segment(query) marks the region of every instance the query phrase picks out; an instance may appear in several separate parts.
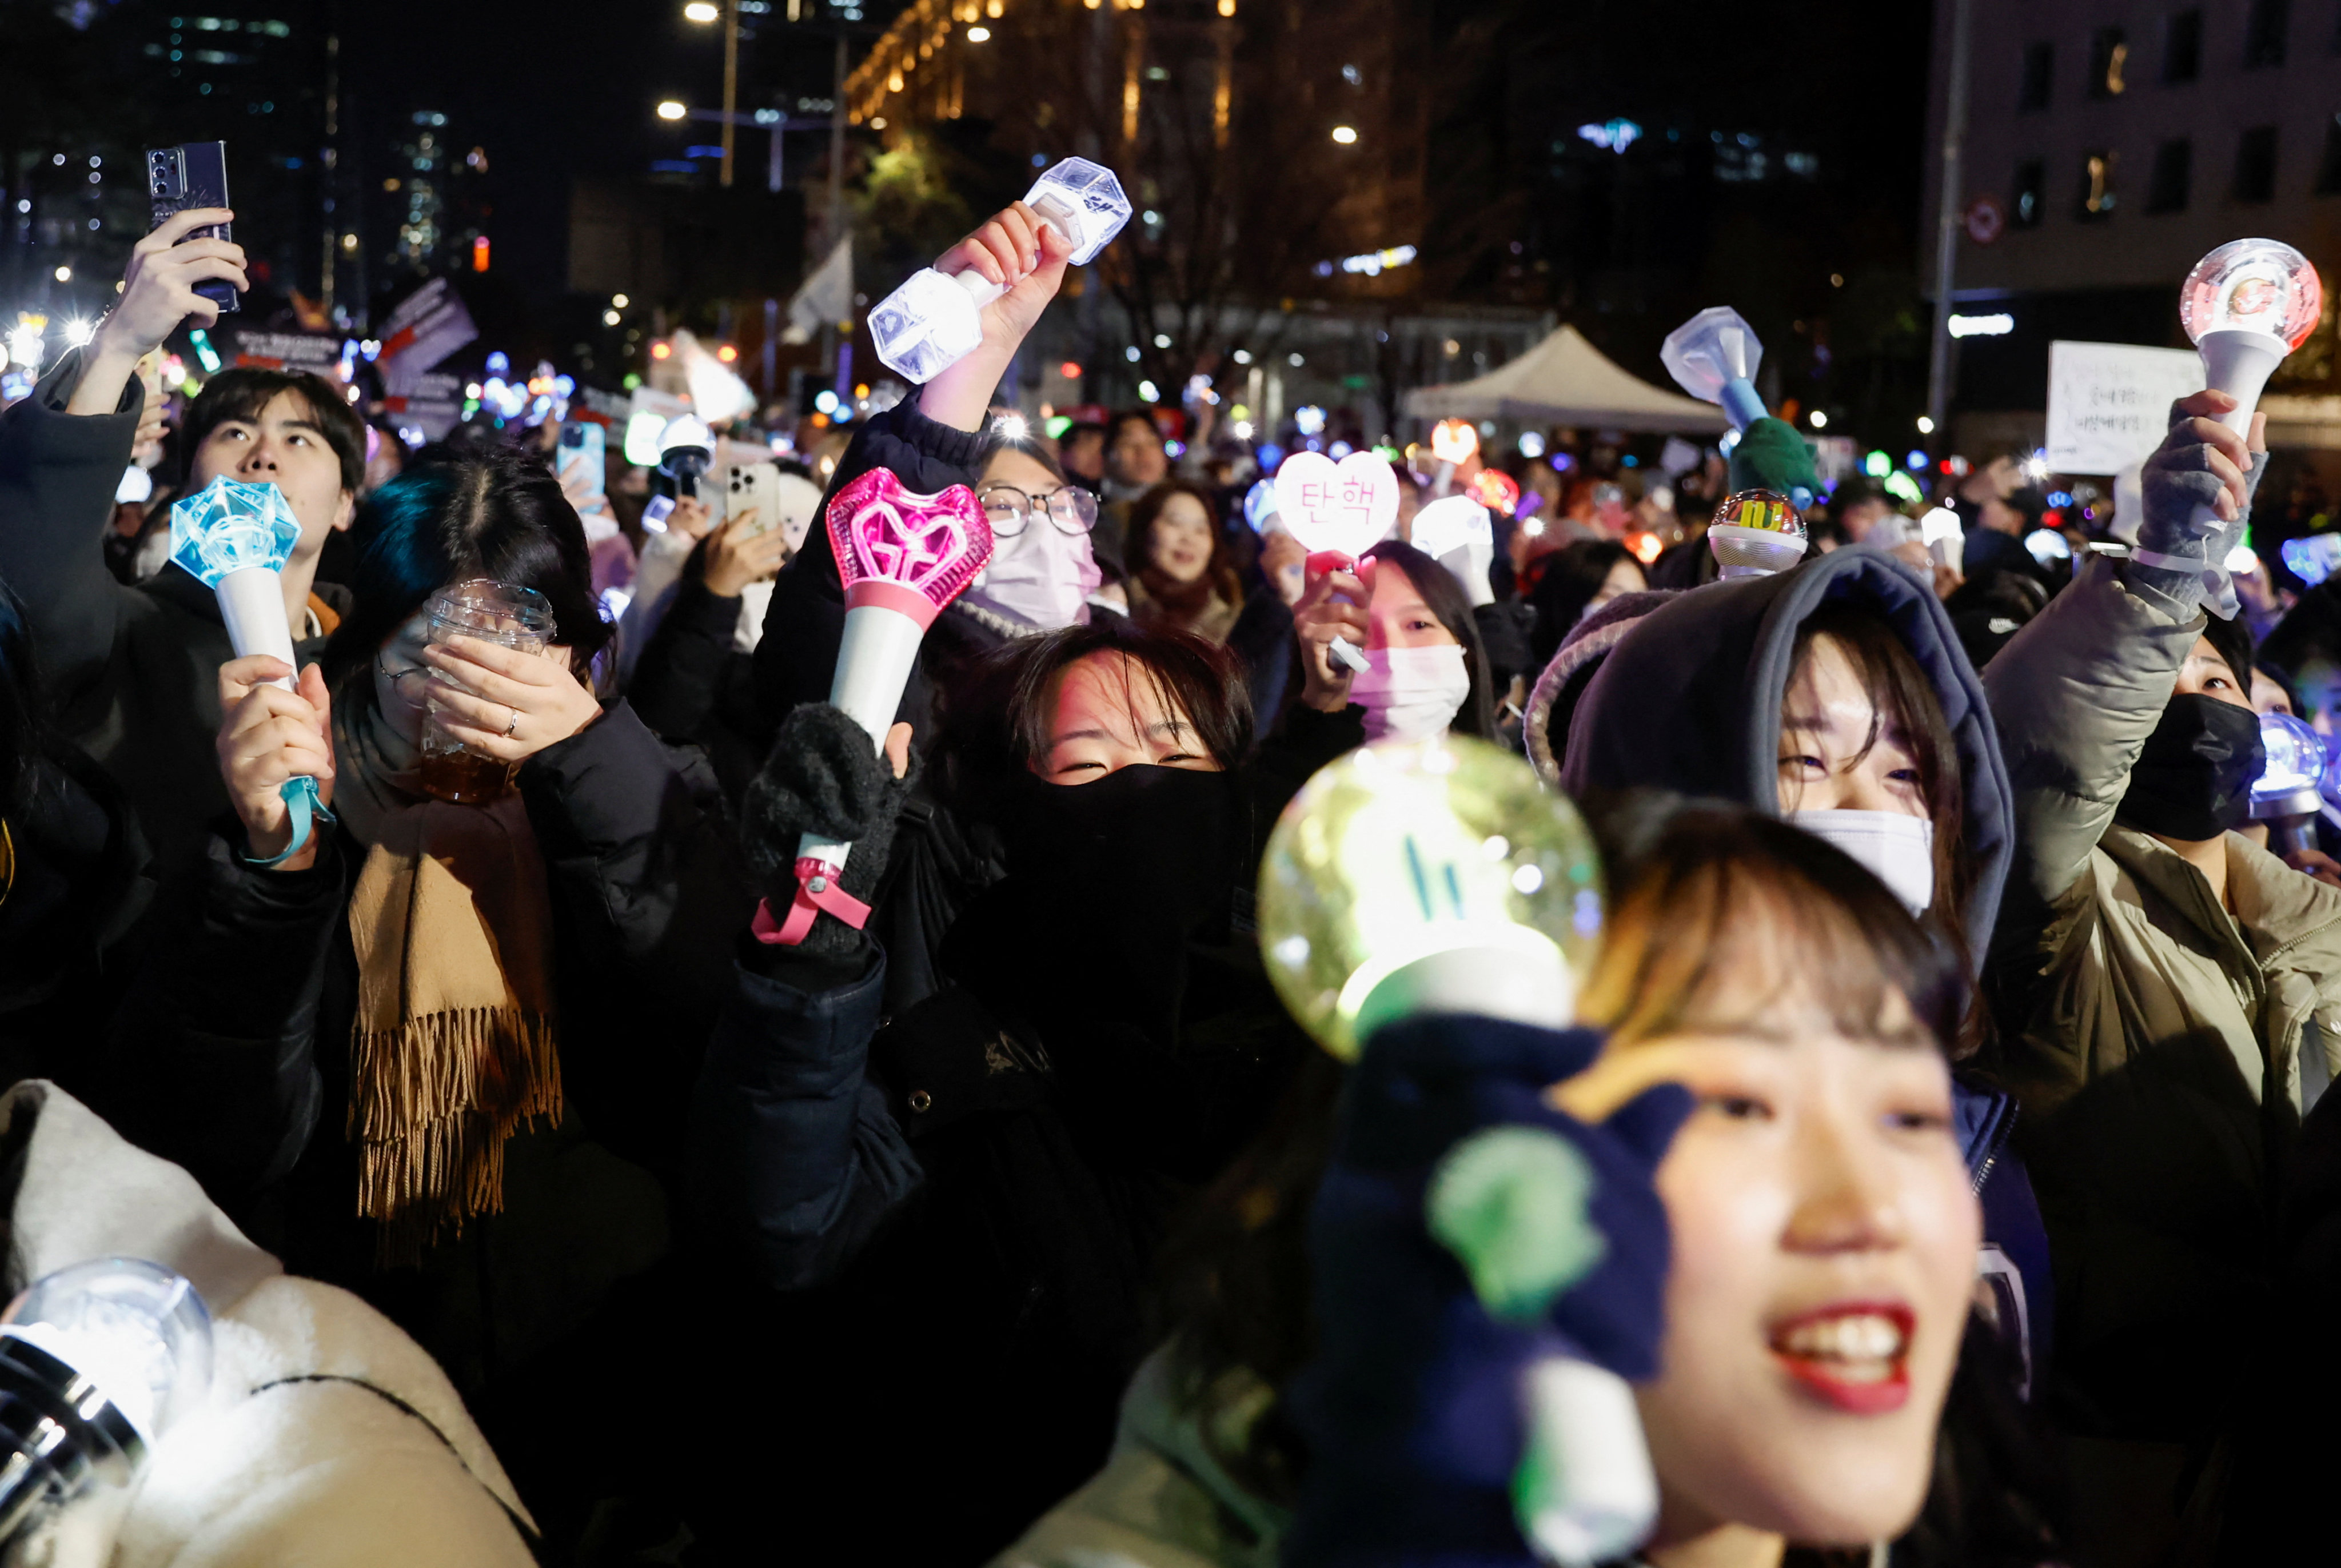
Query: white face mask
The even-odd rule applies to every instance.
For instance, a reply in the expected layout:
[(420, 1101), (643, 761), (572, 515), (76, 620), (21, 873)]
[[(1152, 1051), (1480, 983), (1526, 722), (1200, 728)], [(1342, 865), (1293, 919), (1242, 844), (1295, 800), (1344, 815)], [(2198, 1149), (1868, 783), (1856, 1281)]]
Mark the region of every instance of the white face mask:
[(1085, 600), (1101, 581), (1087, 533), (1068, 536), (1044, 516), (1033, 516), (1018, 536), (999, 541), (995, 555), (968, 596), (1049, 631), (1073, 624), (1080, 618)]
[(1370, 742), (1389, 739), (1410, 741), (1424, 739), (1449, 728), (1469, 692), (1469, 679), (1462, 648), (1455, 643), (1439, 646), (1376, 650), (1364, 654), (1370, 668), (1352, 678), (1350, 698), (1365, 708), (1364, 725)]
[(1870, 871), (1917, 917), (1931, 905), (1934, 893), (1933, 828), (1932, 820), (1898, 812), (1840, 809), (1792, 811), (1787, 819), (1791, 824), (1827, 841)]

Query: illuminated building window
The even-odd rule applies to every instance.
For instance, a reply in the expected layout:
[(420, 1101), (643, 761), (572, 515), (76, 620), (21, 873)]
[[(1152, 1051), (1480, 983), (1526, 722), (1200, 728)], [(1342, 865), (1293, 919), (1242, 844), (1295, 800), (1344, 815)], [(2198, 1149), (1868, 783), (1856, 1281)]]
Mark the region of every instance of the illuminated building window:
[(2277, 129), (2273, 124), (2249, 128), (2241, 134), (2237, 145), (2232, 196), (2237, 203), (2253, 203), (2269, 202), (2275, 194), (2277, 157)]
[(2148, 184), (2146, 210), (2149, 214), (2183, 212), (2188, 204), (2191, 181), (2191, 142), (2184, 137), (2162, 142), (2157, 147)]
[(2117, 208), (2116, 174), (2117, 154), (2111, 150), (2100, 149), (2085, 153), (2081, 162), (2081, 175), (2077, 214), (2083, 222), (2101, 222), (2110, 218)]
[(2129, 51), (2125, 29), (2109, 26), (2097, 29), (2092, 40), (2088, 97), (2100, 100), (2119, 96), (2127, 88), (2126, 74)]

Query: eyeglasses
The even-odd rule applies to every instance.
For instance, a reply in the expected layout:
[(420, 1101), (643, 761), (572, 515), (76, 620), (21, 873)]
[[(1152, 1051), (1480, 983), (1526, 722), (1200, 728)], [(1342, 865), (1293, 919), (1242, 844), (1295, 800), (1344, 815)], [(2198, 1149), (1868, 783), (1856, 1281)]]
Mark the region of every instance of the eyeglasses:
[(1009, 484), (987, 484), (977, 496), (995, 537), (1011, 538), (1021, 535), (1036, 509), (1044, 509), (1055, 529), (1067, 536), (1076, 536), (1091, 532), (1098, 520), (1097, 498), (1079, 486), (1066, 485), (1036, 497)]

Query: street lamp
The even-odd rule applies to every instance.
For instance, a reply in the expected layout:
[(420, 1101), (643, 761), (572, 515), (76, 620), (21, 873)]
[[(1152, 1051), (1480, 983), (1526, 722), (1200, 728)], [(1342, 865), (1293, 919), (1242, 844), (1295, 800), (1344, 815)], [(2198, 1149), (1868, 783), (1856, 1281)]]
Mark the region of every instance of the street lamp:
[(966, 40), (971, 44), (979, 44), (989, 40), (991, 34), (990, 28), (981, 25), (969, 26), (965, 34)]
[(679, 101), (669, 99), (657, 104), (656, 112), (659, 118), (671, 122), (679, 121), (684, 118), (687, 112), (685, 105)]
[(717, 21), (721, 15), (720, 7), (707, 0), (692, 0), (682, 8), (685, 19), (695, 24), (709, 25)]
[(1358, 134), (1355, 128), (1348, 125), (1338, 125), (1331, 130), (1331, 137), (1336, 143), (1346, 145), (1354, 144), (1358, 139)]

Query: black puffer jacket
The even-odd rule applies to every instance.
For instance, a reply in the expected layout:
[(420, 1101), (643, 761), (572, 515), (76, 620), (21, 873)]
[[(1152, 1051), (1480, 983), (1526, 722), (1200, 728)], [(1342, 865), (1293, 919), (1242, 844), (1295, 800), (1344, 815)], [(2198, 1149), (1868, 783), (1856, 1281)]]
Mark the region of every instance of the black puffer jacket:
[[(125, 587), (108, 571), (101, 541), (115, 492), (129, 460), (143, 394), (134, 377), (115, 413), (78, 417), (63, 412), (81, 372), (81, 350), (61, 357), (28, 396), (0, 413), (0, 576), (20, 598), (37, 642), (57, 729), (99, 763), (126, 791), (162, 876), (199, 854), (210, 823), (229, 808), (212, 745), (220, 722), (216, 670), (234, 655), (213, 591), (174, 563), (145, 583)], [(303, 640), (295, 624), (296, 660), (304, 663), (322, 651), (323, 637)], [(346, 602), (335, 589), (320, 584), (318, 597), (336, 612)]]
[(731, 973), (731, 942), (754, 907), (709, 771), (668, 750), (618, 701), (587, 729), (530, 758), (518, 782), (547, 872), (565, 1114), (560, 1125), (522, 1131), (505, 1146), (504, 1208), (432, 1247), (419, 1271), (378, 1269), (373, 1224), (356, 1216), (357, 1152), (345, 1133), (357, 977), (346, 908), (365, 850), (344, 831), (328, 836), (313, 868), (286, 873), (250, 866), (232, 819), (190, 876), (165, 888), (162, 916), (177, 939), (151, 957), (113, 1038), (98, 1110), (135, 1142), (185, 1166), (244, 1230), (298, 1272), (355, 1290), (413, 1334), (456, 1381), (549, 1533), (586, 1505), (630, 1460), (600, 1454), (591, 1407), (603, 1351), (668, 1252), (672, 1222), (665, 1178), (679, 1164), (688, 1093)]
[(39, 1077), (83, 1086), (95, 1063), (94, 1051), (126, 969), (134, 964), (129, 937), (153, 896), (144, 844), (119, 786), (71, 746), (57, 742), (34, 760), (18, 801), (0, 812), (0, 1085)]
[[(767, 1533), (774, 1510), (855, 1518), (857, 1553), (868, 1561), (972, 1563), (987, 1558), (1105, 1461), (1123, 1387), (1151, 1343), (1145, 1307), (1155, 1251), (1174, 1203), (1213, 1173), (1255, 1130), (1306, 1045), (1268, 987), (1248, 918), (1247, 780), (1230, 778), (1224, 869), (1208, 874), (1182, 858), (1167, 873), (1217, 886), (1191, 925), (1159, 930), (1133, 911), (1170, 907), (1143, 888), (1075, 907), (1012, 876), (979, 898), (954, 923), (942, 952), (945, 987), (903, 1015), (887, 1016), (883, 959), (866, 938), (843, 959), (744, 943), (737, 998), (712, 1046), (696, 1107), (697, 1212), (713, 1226), (711, 1251), (737, 1261), (725, 1299), (751, 1398), (784, 1400), (791, 1414), (725, 1456), (694, 1533), (742, 1551)], [(1112, 779), (1078, 787), (1034, 786), (1069, 798), (1117, 786)]]

